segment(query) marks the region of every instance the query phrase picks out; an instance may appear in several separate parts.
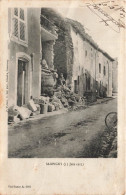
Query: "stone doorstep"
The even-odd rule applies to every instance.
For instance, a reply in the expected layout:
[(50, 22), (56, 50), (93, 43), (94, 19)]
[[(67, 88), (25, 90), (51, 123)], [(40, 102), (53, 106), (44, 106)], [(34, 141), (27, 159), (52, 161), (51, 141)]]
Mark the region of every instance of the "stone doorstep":
[(9, 123), (9, 126), (15, 126), (15, 125), (21, 123), (19, 124), (23, 123), (22, 124), (28, 121), (31, 121), (40, 119), (45, 118), (51, 116), (53, 116), (66, 113), (68, 112), (68, 109), (64, 109), (66, 108), (62, 109), (59, 109), (61, 110), (51, 112), (47, 112), (47, 114), (40, 114), (29, 117), (31, 118), (25, 119), (15, 123), (11, 123), (11, 125)]

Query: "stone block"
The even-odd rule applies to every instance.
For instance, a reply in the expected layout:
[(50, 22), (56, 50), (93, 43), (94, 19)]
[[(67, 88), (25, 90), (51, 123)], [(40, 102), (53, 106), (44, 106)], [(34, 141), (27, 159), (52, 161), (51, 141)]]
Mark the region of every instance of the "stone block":
[(11, 115), (9, 115), (8, 118), (8, 122), (11, 122), (9, 123), (14, 122), (15, 123), (20, 122), (20, 120), (17, 116)]
[(17, 105), (17, 110), (19, 113), (20, 117), (22, 120), (25, 119), (29, 118), (32, 112), (32, 111), (28, 109), (23, 107), (18, 107)]
[(14, 106), (14, 105), (8, 108), (8, 115), (11, 116), (17, 116), (19, 113), (17, 109), (17, 106)]
[(37, 108), (33, 100), (30, 100), (27, 105), (30, 111), (31, 110), (33, 112), (37, 111)]

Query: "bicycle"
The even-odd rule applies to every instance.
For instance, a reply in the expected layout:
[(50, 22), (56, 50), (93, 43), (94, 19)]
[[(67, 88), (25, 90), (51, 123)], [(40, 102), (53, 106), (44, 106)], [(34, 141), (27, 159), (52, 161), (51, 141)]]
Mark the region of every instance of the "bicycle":
[(117, 112), (111, 112), (107, 114), (105, 118), (105, 124), (109, 130), (113, 129), (117, 127)]

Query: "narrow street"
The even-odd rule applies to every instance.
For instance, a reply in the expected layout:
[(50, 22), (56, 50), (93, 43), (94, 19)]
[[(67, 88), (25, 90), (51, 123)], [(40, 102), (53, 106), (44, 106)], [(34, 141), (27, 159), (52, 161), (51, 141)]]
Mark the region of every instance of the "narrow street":
[(92, 142), (99, 132), (103, 132), (105, 128), (105, 117), (109, 112), (116, 111), (117, 103), (117, 99), (114, 99), (107, 102), (100, 104), (90, 106), (84, 110), (74, 111), (69, 112), (64, 114), (47, 117), (37, 120), (31, 121), (27, 121), (23, 123), (20, 123), (14, 126), (9, 126), (8, 141), (8, 147), (9, 157), (18, 158), (75, 158), (83, 155), (83, 153), (86, 149), (88, 145)]

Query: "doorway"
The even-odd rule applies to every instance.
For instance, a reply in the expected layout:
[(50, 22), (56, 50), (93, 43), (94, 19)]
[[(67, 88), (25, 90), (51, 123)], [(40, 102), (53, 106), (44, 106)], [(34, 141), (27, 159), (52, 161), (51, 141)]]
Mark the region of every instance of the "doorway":
[(18, 62), (18, 67), (17, 82), (17, 105), (20, 106), (21, 106), (27, 103), (28, 97), (28, 62), (22, 59), (19, 59)]
[(76, 80), (74, 80), (74, 93), (76, 93), (77, 95), (78, 91), (78, 81)]

